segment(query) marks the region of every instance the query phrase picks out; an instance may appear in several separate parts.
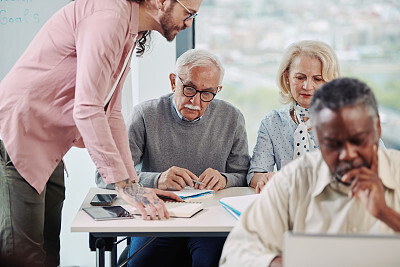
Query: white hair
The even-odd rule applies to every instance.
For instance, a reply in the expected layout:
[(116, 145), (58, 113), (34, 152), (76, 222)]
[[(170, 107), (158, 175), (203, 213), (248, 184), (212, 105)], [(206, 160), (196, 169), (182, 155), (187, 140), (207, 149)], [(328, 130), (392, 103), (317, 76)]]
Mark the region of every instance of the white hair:
[(175, 66), (175, 74), (179, 75), (190, 70), (192, 68), (198, 66), (209, 66), (210, 63), (214, 64), (220, 71), (219, 85), (221, 84), (223, 79), (225, 70), (221, 62), (217, 56), (205, 50), (197, 49), (190, 49), (181, 55), (177, 60)]

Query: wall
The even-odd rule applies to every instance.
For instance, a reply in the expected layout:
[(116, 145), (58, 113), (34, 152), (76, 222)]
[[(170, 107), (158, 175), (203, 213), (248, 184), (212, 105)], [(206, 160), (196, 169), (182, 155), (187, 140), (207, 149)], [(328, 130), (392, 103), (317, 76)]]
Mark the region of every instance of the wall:
[(0, 80), (3, 78), (19, 57), (44, 23), (53, 14), (60, 8), (71, 1), (69, 0), (0, 0), (0, 63)]

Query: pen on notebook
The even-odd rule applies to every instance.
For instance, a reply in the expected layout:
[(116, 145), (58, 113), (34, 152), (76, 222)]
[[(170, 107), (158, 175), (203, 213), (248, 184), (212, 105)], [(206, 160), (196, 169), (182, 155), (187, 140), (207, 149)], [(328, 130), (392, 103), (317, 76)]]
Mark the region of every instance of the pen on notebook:
[(192, 180), (193, 182), (201, 185), (204, 185), (204, 183), (196, 180)]
[[(200, 185), (204, 185), (204, 183), (193, 179), (192, 180), (196, 185), (196, 183)], [(172, 188), (170, 187), (165, 190), (169, 191), (180, 191), (178, 189)]]
[[(158, 197), (163, 200), (171, 201), (178, 202), (177, 200), (170, 197), (158, 194), (157, 195)], [(182, 201), (185, 202), (185, 200)]]

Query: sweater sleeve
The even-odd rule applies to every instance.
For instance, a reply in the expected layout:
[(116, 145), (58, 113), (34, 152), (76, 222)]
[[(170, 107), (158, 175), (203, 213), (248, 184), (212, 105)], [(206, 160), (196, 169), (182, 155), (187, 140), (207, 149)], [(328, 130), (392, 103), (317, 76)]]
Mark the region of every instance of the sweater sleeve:
[(158, 178), (161, 173), (159, 172), (140, 172), (143, 157), (146, 150), (146, 144), (147, 136), (144, 116), (142, 107), (139, 105), (134, 108), (128, 126), (129, 144), (132, 156), (133, 161), (136, 163), (135, 167), (139, 176), (139, 180), (142, 185), (146, 187), (157, 188)]

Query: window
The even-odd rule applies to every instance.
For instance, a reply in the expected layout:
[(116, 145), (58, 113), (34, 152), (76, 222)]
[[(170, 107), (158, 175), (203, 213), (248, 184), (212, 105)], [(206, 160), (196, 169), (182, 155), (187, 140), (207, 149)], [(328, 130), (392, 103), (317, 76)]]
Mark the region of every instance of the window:
[(331, 45), (337, 53), (340, 61), (342, 76), (359, 78), (372, 87), (379, 102), (383, 132), (382, 138), (386, 146), (400, 149), (400, 140), (397, 136), (400, 132), (400, 1), (344, 0), (309, 0), (301, 1), (289, 0), (285, 1), (275, 0), (204, 0), (196, 21), (196, 48), (208, 49), (218, 55), (226, 67), (226, 74), (223, 84), (224, 88), (218, 97), (226, 100), (240, 108), (246, 119), (250, 151), (255, 146), (258, 128), (262, 119), (269, 111), (282, 107), (278, 100), (278, 88), (275, 81), (277, 69), (280, 62), (283, 49), (293, 42), (305, 39), (314, 39), (323, 41)]

